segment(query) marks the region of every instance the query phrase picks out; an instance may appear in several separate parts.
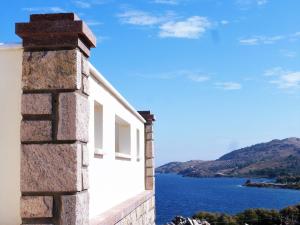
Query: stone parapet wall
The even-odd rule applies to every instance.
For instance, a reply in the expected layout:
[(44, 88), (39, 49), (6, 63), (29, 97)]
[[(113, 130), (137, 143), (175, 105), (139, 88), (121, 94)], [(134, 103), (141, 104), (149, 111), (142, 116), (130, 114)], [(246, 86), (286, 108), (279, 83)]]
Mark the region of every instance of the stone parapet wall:
[(90, 220), (90, 225), (155, 225), (155, 197), (153, 191), (146, 191), (126, 201), (102, 214), (97, 217)]

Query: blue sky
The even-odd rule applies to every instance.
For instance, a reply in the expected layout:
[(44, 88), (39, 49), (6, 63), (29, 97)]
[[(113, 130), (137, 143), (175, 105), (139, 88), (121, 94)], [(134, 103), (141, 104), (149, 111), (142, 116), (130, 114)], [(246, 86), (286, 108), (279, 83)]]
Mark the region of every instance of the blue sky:
[(0, 15), (1, 26), (0, 33), (0, 42), (21, 42), (14, 34), (14, 23), (28, 21), (30, 13), (61, 12), (73, 11), (86, 21), (97, 37), (98, 45), (92, 52), (91, 61), (122, 94), (138, 109), (150, 109), (156, 114), (157, 120), (155, 129), (157, 165), (174, 160), (182, 161), (192, 159), (214, 159), (231, 150), (260, 142), (300, 135), (300, 16), (299, 12), (300, 1), (296, 0), (126, 0), (122, 1), (112, 0), (76, 0), (72, 1), (44, 0), (12, 0), (2, 2), (3, 9)]

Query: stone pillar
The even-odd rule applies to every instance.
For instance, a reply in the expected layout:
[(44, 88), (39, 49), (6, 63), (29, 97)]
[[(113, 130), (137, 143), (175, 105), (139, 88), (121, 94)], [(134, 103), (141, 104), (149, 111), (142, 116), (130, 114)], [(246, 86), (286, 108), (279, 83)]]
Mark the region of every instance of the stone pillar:
[(155, 175), (154, 156), (154, 149), (153, 128), (153, 123), (155, 119), (154, 115), (149, 111), (139, 111), (140, 115), (146, 120), (145, 127), (145, 189), (148, 190), (154, 190), (155, 188)]
[(89, 28), (73, 13), (30, 15), (30, 23), (16, 23), (16, 34), (22, 38), (24, 50), (23, 57), (22, 84), (22, 103), (21, 111), (22, 115), (21, 130), (21, 210), (22, 224), (85, 225), (89, 225), (88, 206), (88, 153), (87, 149), (89, 113), (88, 90), (88, 78), (89, 74), (88, 59), (91, 47), (95, 47), (96, 40)]

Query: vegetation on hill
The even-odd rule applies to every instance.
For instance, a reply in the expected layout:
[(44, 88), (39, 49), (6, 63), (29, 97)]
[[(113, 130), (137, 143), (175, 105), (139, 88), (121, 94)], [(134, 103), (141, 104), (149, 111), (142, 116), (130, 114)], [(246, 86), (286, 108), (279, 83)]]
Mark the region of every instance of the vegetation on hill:
[(224, 155), (218, 159), (213, 161), (207, 161), (195, 160), (184, 162), (172, 162), (156, 168), (156, 172), (161, 173), (176, 173), (184, 176), (201, 177), (217, 177), (221, 176), (236, 177), (256, 177), (275, 178), (284, 176), (288, 177), (300, 175), (300, 138), (288, 138), (281, 140), (275, 140), (265, 143), (258, 144), (248, 147), (233, 151)]
[(290, 206), (279, 211), (274, 210), (258, 209), (249, 209), (235, 215), (222, 214), (218, 213), (200, 212), (193, 216), (194, 219), (204, 220), (208, 221), (212, 225), (216, 224), (237, 225), (243, 225), (247, 224), (252, 225), (300, 225), (300, 205), (295, 206)]

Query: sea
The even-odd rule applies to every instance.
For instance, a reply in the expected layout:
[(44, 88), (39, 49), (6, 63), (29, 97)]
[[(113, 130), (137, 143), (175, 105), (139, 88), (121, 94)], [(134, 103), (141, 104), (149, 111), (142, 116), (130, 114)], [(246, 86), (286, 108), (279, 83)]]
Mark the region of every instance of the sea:
[(217, 212), (232, 214), (237, 213), (249, 208), (281, 209), (290, 205), (294, 205), (300, 203), (300, 191), (296, 190), (247, 187), (242, 186), (248, 178), (198, 178), (184, 177), (174, 174), (156, 174), (156, 225), (163, 225), (172, 220), (176, 215), (180, 215), (188, 217), (200, 211)]

